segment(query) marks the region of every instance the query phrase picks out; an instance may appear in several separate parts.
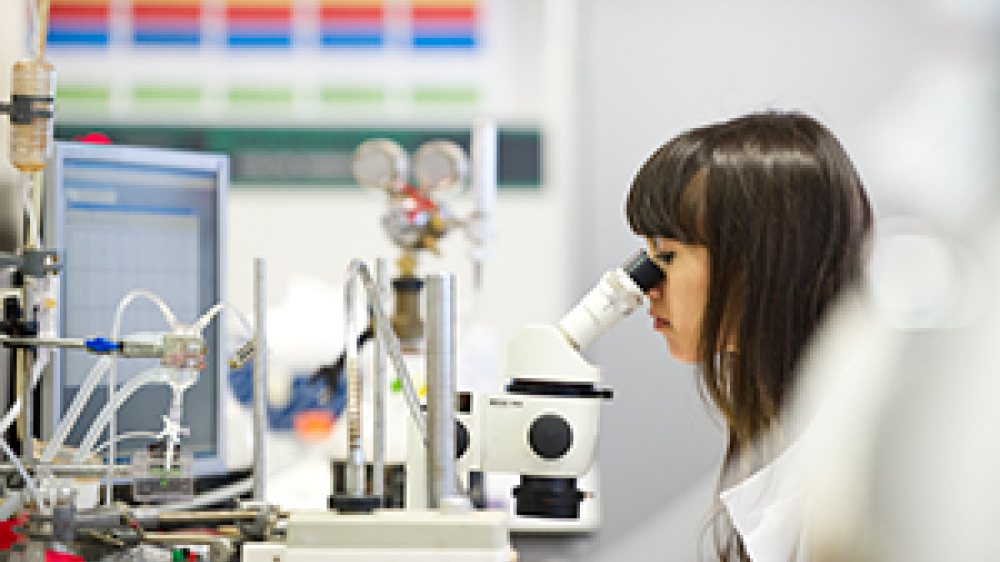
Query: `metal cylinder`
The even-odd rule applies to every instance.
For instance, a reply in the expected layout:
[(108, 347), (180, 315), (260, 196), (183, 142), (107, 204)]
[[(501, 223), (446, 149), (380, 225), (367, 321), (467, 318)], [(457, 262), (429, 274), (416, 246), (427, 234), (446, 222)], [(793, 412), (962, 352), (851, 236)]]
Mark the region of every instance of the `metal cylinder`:
[(255, 300), (255, 312), (254, 339), (256, 346), (253, 374), (253, 409), (254, 429), (253, 434), (254, 448), (253, 467), (254, 499), (258, 501), (266, 501), (266, 451), (265, 444), (267, 405), (266, 401), (268, 356), (266, 334), (266, 267), (265, 260), (261, 258), (254, 258)]
[[(357, 288), (363, 265), (360, 261), (351, 261), (345, 286), (344, 329), (344, 373), (347, 389), (346, 419), (347, 429), (348, 462), (345, 472), (347, 495), (355, 497), (365, 496), (366, 486), (365, 459), (362, 432), (362, 385), (360, 361), (357, 336), (360, 332), (357, 326)], [(369, 296), (374, 288), (367, 288)]]
[(427, 377), (428, 465), (428, 505), (433, 509), (440, 508), (442, 499), (457, 495), (456, 482), (454, 399), (456, 380), (456, 332), (456, 286), (454, 274), (438, 273), (427, 276), (427, 343), (426, 347)]
[[(374, 372), (374, 391), (373, 464), (372, 495), (384, 498), (384, 462), (385, 448), (386, 406), (385, 395), (387, 390), (385, 378), (384, 343), (385, 337), (381, 330), (375, 329)], [(378, 258), (376, 262), (376, 293), (368, 297), (382, 304), (386, 281), (386, 271), (387, 267), (385, 258)]]
[[(34, 426), (34, 402), (31, 390), (31, 373), (32, 355), (24, 349), (17, 349), (18, 380), (21, 385), (21, 393), (23, 420), (23, 442), (22, 455), (26, 463), (33, 464), (34, 456), (33, 446), (34, 442), (33, 430)], [(22, 304), (24, 320), (29, 323), (35, 320), (33, 305), (34, 297), (33, 282), (31, 278), (25, 278), (23, 288), (23, 299)]]

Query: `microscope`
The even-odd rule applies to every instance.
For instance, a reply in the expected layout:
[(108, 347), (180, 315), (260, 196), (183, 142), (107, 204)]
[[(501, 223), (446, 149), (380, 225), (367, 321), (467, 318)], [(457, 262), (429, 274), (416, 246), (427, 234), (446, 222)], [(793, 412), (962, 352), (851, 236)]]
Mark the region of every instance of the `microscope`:
[(575, 519), (586, 493), (577, 488), (577, 479), (588, 471), (593, 460), (601, 402), (612, 398), (612, 391), (602, 385), (601, 370), (581, 357), (580, 351), (642, 304), (643, 294), (663, 281), (663, 273), (641, 249), (620, 267), (606, 273), (595, 287), (555, 325), (535, 325), (526, 327), (511, 340), (508, 346), (506, 367), (507, 383), (504, 393), (473, 395), (470, 400), (460, 400), (458, 427), (457, 455), (459, 471), (505, 472), (520, 474), (520, 485), (514, 489), (517, 516)]

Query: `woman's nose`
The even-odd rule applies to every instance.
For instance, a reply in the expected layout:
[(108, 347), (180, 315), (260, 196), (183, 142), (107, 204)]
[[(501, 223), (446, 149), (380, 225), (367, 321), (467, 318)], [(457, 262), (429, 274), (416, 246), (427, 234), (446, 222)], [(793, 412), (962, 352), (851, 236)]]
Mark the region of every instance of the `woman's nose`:
[(662, 296), (662, 292), (659, 284), (656, 286), (651, 288), (645, 293), (648, 298), (653, 300), (658, 299)]

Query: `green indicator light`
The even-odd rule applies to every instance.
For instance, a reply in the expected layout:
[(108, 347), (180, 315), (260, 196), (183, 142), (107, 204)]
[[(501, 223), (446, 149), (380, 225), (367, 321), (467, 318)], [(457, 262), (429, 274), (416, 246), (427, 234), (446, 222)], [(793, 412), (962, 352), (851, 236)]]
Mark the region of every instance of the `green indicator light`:
[(171, 558), (172, 562), (184, 562), (185, 557), (183, 551), (179, 549), (174, 549), (171, 554)]
[(394, 392), (401, 392), (403, 387), (399, 377), (392, 382), (391, 386), (391, 390)]

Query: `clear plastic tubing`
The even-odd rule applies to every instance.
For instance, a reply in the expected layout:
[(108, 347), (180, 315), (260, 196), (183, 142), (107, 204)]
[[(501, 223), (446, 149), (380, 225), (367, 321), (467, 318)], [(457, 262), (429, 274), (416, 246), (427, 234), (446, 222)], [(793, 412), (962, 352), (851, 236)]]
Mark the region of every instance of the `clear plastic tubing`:
[[(35, 172), (43, 169), (51, 153), (54, 118), (34, 117), (30, 123), (11, 123), (10, 158), (11, 164), (23, 172)], [(43, 59), (37, 57), (16, 62), (13, 66), (11, 96), (28, 96), (53, 100), (55, 95), (55, 71), (53, 66)], [(33, 99), (30, 103), (33, 111), (54, 111), (54, 102), (41, 99)]]
[(143, 372), (139, 375), (131, 379), (116, 393), (113, 401), (104, 407), (99, 415), (94, 421), (80, 445), (79, 449), (74, 457), (73, 462), (84, 462), (99, 438), (104, 428), (110, 421), (117, 409), (134, 393), (145, 384), (153, 382), (166, 382), (162, 368), (158, 367)]
[(81, 387), (53, 435), (41, 458), (42, 463), (51, 462), (60, 449), (94, 390), (110, 366), (113, 360), (111, 356), (105, 356), (98, 361)]
[(253, 334), (253, 330), (245, 316), (237, 308), (231, 304), (226, 302), (219, 302), (199, 318), (194, 325), (195, 330), (200, 334), (216, 315), (224, 308), (232, 312), (246, 335)]
[[(43, 348), (39, 350), (40, 355), (34, 363), (30, 380), (32, 390), (36, 386), (42, 371), (46, 367), (48, 360), (48, 350)], [(21, 400), (19, 396), (18, 398), (8, 411), (2, 420), (0, 420), (0, 435), (4, 434), (19, 414), (21, 409)], [(43, 357), (42, 353), (47, 354)]]

